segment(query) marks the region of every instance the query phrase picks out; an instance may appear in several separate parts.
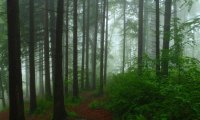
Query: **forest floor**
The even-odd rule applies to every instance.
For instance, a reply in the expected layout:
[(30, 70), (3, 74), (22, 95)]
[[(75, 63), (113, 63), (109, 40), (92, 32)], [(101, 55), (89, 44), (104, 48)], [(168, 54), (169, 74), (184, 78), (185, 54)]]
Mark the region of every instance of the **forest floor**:
[[(68, 120), (112, 120), (112, 114), (108, 111), (104, 109), (92, 109), (90, 106), (90, 104), (94, 101), (100, 101), (104, 100), (104, 97), (98, 97), (94, 96), (91, 92), (83, 92), (81, 95), (81, 97), (84, 99), (78, 105), (74, 105), (66, 106), (67, 111), (74, 114), (72, 118), (71, 116)], [(47, 111), (43, 114), (37, 115), (26, 115), (26, 120), (51, 120), (52, 113), (52, 109)], [(8, 118), (9, 114), (8, 111), (9, 110), (0, 112), (0, 120), (9, 120)]]

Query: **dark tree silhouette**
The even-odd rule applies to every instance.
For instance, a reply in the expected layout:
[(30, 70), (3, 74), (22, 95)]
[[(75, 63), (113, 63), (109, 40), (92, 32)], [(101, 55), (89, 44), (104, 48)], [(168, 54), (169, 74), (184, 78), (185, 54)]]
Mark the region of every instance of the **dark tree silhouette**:
[(24, 114), (24, 110), (22, 86), (22, 80), (21, 65), (20, 54), (21, 56), (20, 47), (20, 31), (19, 12), (19, 1), (17, 0), (7, 0), (7, 6), (8, 32), (8, 45), (9, 63), (9, 102), (10, 106), (9, 113), (9, 120), (25, 120)]
[(159, 5), (159, 0), (155, 0), (156, 4), (156, 75), (159, 76), (160, 74), (160, 11), (159, 8), (160, 10)]
[(68, 58), (69, 54), (68, 50), (69, 48), (69, 0), (67, 0), (66, 7), (66, 60), (65, 71), (66, 69), (65, 74), (65, 95), (68, 95), (68, 88), (69, 90), (68, 85), (68, 80), (69, 76), (68, 71), (68, 64), (69, 66), (68, 62), (69, 56)]
[(63, 81), (62, 62), (62, 42), (63, 24), (63, 20), (64, 4), (64, 0), (58, 0), (57, 7), (57, 13), (56, 30), (56, 41), (55, 58), (55, 78), (57, 79), (54, 79), (54, 97), (53, 114), (53, 120), (65, 120), (67, 119), (67, 115), (65, 110), (64, 99), (63, 82)]
[(86, 18), (85, 17), (86, 9), (85, 8), (86, 0), (83, 0), (83, 28), (82, 33), (83, 31), (82, 42), (82, 56), (81, 71), (81, 89), (85, 88), (84, 87), (84, 82), (85, 78), (84, 80), (85, 74), (85, 44), (86, 36), (85, 38), (86, 33), (85, 35), (86, 31), (85, 22), (86, 24), (85, 20)]
[(30, 0), (29, 3), (30, 10), (29, 13), (30, 17), (29, 15), (30, 19), (29, 28), (30, 39), (29, 37), (29, 60), (30, 72), (29, 70), (30, 74), (30, 113), (33, 113), (36, 109), (37, 105), (36, 104), (36, 96), (35, 81), (35, 64), (34, 60), (35, 56), (34, 52), (35, 40), (35, 31), (34, 16), (34, 0)]
[(89, 89), (90, 84), (89, 81), (89, 47), (90, 35), (89, 37), (90, 33), (89, 35), (90, 31), (90, 0), (87, 0), (87, 18), (86, 33), (86, 73), (85, 88), (88, 89)]
[(101, 45), (100, 56), (100, 81), (99, 94), (103, 94), (103, 83), (104, 82), (103, 78), (104, 80), (103, 73), (104, 66), (103, 65), (104, 61), (103, 57), (104, 59), (104, 40), (105, 26), (105, 18), (106, 4), (106, 0), (101, 1), (103, 2), (103, 13), (102, 14), (103, 18), (102, 16), (101, 31), (101, 40), (100, 47)]
[(78, 68), (77, 70), (78, 66), (78, 62), (77, 59), (78, 55), (77, 46), (78, 39), (77, 32), (78, 29), (77, 24), (77, 19), (78, 15), (77, 10), (77, 1), (75, 0), (74, 3), (73, 8), (74, 6), (73, 17), (74, 17), (73, 20), (74, 20), (73, 23), (73, 96), (77, 98), (79, 96), (78, 93), (79, 92), (78, 89)]
[(139, 17), (138, 15), (139, 20), (138, 18), (139, 22), (138, 35), (138, 73), (139, 75), (142, 74), (143, 60), (143, 10), (144, 0), (139, 0)]
[(98, 7), (99, 0), (96, 0), (96, 7), (95, 5), (96, 9), (95, 13), (96, 11), (95, 15), (96, 13), (95, 20), (95, 29), (94, 38), (93, 53), (93, 60), (92, 61), (93, 63), (92, 68), (93, 66), (92, 71), (92, 82), (93, 80), (92, 84), (92, 88), (95, 89), (96, 87), (96, 58), (97, 44), (98, 30), (98, 25), (99, 11), (99, 5)]
[(44, 56), (45, 60), (45, 94), (47, 99), (49, 99), (51, 96), (51, 90), (50, 79), (50, 75), (49, 60), (49, 32), (48, 21), (49, 23), (48, 16), (48, 9), (49, 11), (48, 7), (49, 9), (48, 5), (49, 6), (48, 2), (49, 4), (48, 0), (45, 0), (45, 14), (44, 18), (45, 16), (44, 25), (44, 31), (45, 29), (44, 34), (44, 54), (45, 58)]
[(170, 26), (171, 14), (171, 10), (172, 0), (166, 0), (165, 3), (165, 9), (164, 24), (164, 31), (163, 42), (163, 46), (162, 61), (161, 67), (162, 73), (162, 75), (166, 76), (168, 75), (168, 71), (169, 55), (169, 49), (170, 33)]

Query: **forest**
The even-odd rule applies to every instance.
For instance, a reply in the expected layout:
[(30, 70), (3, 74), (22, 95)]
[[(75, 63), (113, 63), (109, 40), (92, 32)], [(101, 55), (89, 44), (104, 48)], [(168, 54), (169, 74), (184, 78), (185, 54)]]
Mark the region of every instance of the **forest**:
[(200, 120), (200, 10), (200, 0), (0, 0), (0, 120)]

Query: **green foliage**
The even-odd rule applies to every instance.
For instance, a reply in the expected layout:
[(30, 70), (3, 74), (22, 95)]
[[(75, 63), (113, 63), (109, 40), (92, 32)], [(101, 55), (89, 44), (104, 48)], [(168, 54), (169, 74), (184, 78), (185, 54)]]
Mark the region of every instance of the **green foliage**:
[(114, 75), (112, 79), (107, 88), (107, 93), (109, 97), (109, 101), (107, 101), (106, 107), (115, 113), (116, 117), (125, 120), (186, 120), (199, 119), (200, 117), (199, 110), (200, 112), (200, 97), (198, 96), (200, 93), (200, 79), (196, 77), (191, 79), (187, 78), (184, 76), (180, 77), (185, 79), (179, 81), (177, 72), (170, 71), (173, 73), (168, 79), (164, 79), (158, 83), (156, 76), (150, 72), (144, 72), (143, 76), (139, 76), (134, 72), (130, 72), (123, 74)]
[(37, 108), (35, 112), (33, 113), (35, 114), (39, 114), (40, 115), (46, 113), (52, 106), (52, 101), (47, 100), (43, 99), (39, 99), (41, 100), (38, 100), (37, 104)]
[(80, 104), (82, 100), (82, 98), (75, 98), (72, 96), (68, 96), (66, 100), (65, 98), (65, 104), (68, 106), (76, 106)]
[(100, 101), (94, 100), (96, 101), (91, 102), (89, 105), (90, 108), (94, 109), (98, 109), (104, 107), (104, 103)]
[(69, 112), (67, 113), (69, 117), (69, 118), (73, 118), (78, 117), (77, 113), (71, 111), (67, 111)]

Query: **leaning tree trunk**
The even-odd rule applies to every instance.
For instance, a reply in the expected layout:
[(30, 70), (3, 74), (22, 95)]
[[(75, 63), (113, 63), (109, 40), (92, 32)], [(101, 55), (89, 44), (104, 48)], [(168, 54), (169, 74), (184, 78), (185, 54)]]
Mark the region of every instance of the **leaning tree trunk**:
[(56, 31), (56, 41), (55, 58), (55, 73), (52, 74), (55, 74), (54, 85), (54, 97), (53, 114), (53, 120), (66, 120), (67, 118), (67, 114), (65, 110), (64, 99), (63, 82), (62, 62), (62, 40), (63, 26), (63, 22), (64, 4), (64, 0), (58, 0), (57, 9), (57, 14)]
[(20, 31), (19, 12), (19, 1), (17, 0), (7, 0), (7, 15), (8, 33), (8, 46), (9, 64), (9, 107), (9, 120), (25, 120), (24, 113), (24, 103), (23, 99), (22, 82), (21, 64), (20, 55), (21, 57), (20, 46)]
[(36, 109), (37, 105), (36, 107), (36, 96), (35, 81), (35, 64), (34, 60), (35, 56), (34, 54), (35, 38), (35, 32), (34, 28), (35, 30), (34, 21), (34, 0), (30, 0), (29, 3), (30, 9), (29, 13), (30, 11), (29, 15), (30, 13), (30, 23), (28, 24), (30, 24), (29, 28), (30, 26), (29, 31), (30, 35), (29, 44), (29, 62), (30, 72), (29, 70), (30, 74), (30, 113), (33, 113)]

